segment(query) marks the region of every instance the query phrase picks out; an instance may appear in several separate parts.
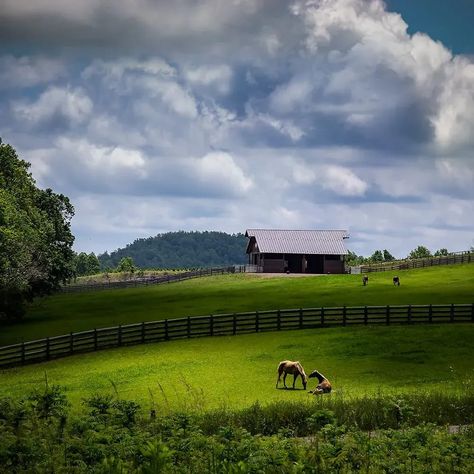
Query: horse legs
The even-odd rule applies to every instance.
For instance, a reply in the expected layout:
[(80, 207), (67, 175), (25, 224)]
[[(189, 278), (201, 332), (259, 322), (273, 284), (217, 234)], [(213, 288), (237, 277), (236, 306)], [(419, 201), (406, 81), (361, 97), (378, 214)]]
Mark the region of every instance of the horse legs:
[(294, 378), (293, 379), (293, 389), (295, 389), (295, 386), (296, 380), (298, 376), (298, 374), (293, 374)]
[(286, 383), (287, 372), (285, 372), (284, 375), (283, 379), (284, 387), (287, 388)]
[(278, 388), (278, 385), (281, 380), (281, 375), (283, 371), (279, 369), (278, 370), (278, 376), (276, 384), (276, 388)]

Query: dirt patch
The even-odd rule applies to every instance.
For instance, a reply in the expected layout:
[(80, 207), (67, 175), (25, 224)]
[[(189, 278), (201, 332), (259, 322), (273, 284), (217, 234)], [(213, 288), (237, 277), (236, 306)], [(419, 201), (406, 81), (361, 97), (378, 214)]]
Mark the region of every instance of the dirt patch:
[(262, 278), (289, 278), (312, 277), (323, 277), (328, 275), (322, 274), (315, 274), (293, 273), (288, 274), (284, 273), (246, 273), (246, 275), (251, 276)]

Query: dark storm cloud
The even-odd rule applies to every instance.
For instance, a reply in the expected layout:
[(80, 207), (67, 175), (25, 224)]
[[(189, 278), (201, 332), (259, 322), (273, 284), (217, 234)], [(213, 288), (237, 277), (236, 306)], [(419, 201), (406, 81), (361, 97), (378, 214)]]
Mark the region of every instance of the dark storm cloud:
[(20, 0), (0, 0), (0, 19), (2, 26), (0, 33), (0, 42), (38, 49), (45, 48), (71, 47), (79, 50), (96, 49), (106, 54), (117, 50), (146, 52), (172, 57), (180, 53), (186, 54), (198, 52), (226, 56), (230, 52), (237, 57), (252, 57), (257, 50), (261, 53), (271, 50), (275, 34), (282, 35), (285, 49), (301, 39), (301, 30), (297, 22), (288, 13), (288, 2), (281, 0), (206, 0), (197, 2), (182, 0), (140, 0), (132, 2), (125, 0), (85, 0), (78, 2), (59, 0), (36, 0), (32, 2)]

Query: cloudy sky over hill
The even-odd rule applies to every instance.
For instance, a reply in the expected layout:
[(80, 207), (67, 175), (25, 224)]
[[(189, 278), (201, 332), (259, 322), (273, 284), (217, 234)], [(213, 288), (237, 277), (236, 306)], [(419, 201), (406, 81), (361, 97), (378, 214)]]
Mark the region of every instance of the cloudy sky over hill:
[(441, 0), (431, 0), (429, 10), (409, 5), (408, 1), (328, 0), (293, 1), (261, 0), (81, 0), (0, 0), (0, 136), (29, 161), (38, 184), (69, 195), (76, 208), (74, 226), (77, 250), (96, 251), (112, 250), (137, 238), (173, 230), (220, 230), (240, 233), (248, 227), (277, 228), (342, 228), (351, 231), (350, 248), (358, 253), (369, 254), (376, 248), (386, 248), (399, 257), (418, 245), (461, 251), (474, 244), (474, 39), (470, 26), (474, 20), (474, 3), (460, 0), (447, 11)]

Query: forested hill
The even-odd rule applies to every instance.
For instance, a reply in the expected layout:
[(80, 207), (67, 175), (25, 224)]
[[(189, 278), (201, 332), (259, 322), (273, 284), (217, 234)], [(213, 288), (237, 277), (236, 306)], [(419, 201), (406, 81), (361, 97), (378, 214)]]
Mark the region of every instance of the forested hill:
[(159, 234), (154, 237), (138, 239), (124, 248), (116, 250), (110, 254), (106, 253), (98, 256), (102, 269), (115, 268), (121, 259), (129, 256), (133, 258), (135, 265), (141, 268), (165, 268), (170, 269), (220, 266), (246, 263), (246, 257), (245, 252), (247, 240), (243, 234), (229, 234), (222, 232), (209, 231), (203, 232), (187, 232), (182, 231)]

